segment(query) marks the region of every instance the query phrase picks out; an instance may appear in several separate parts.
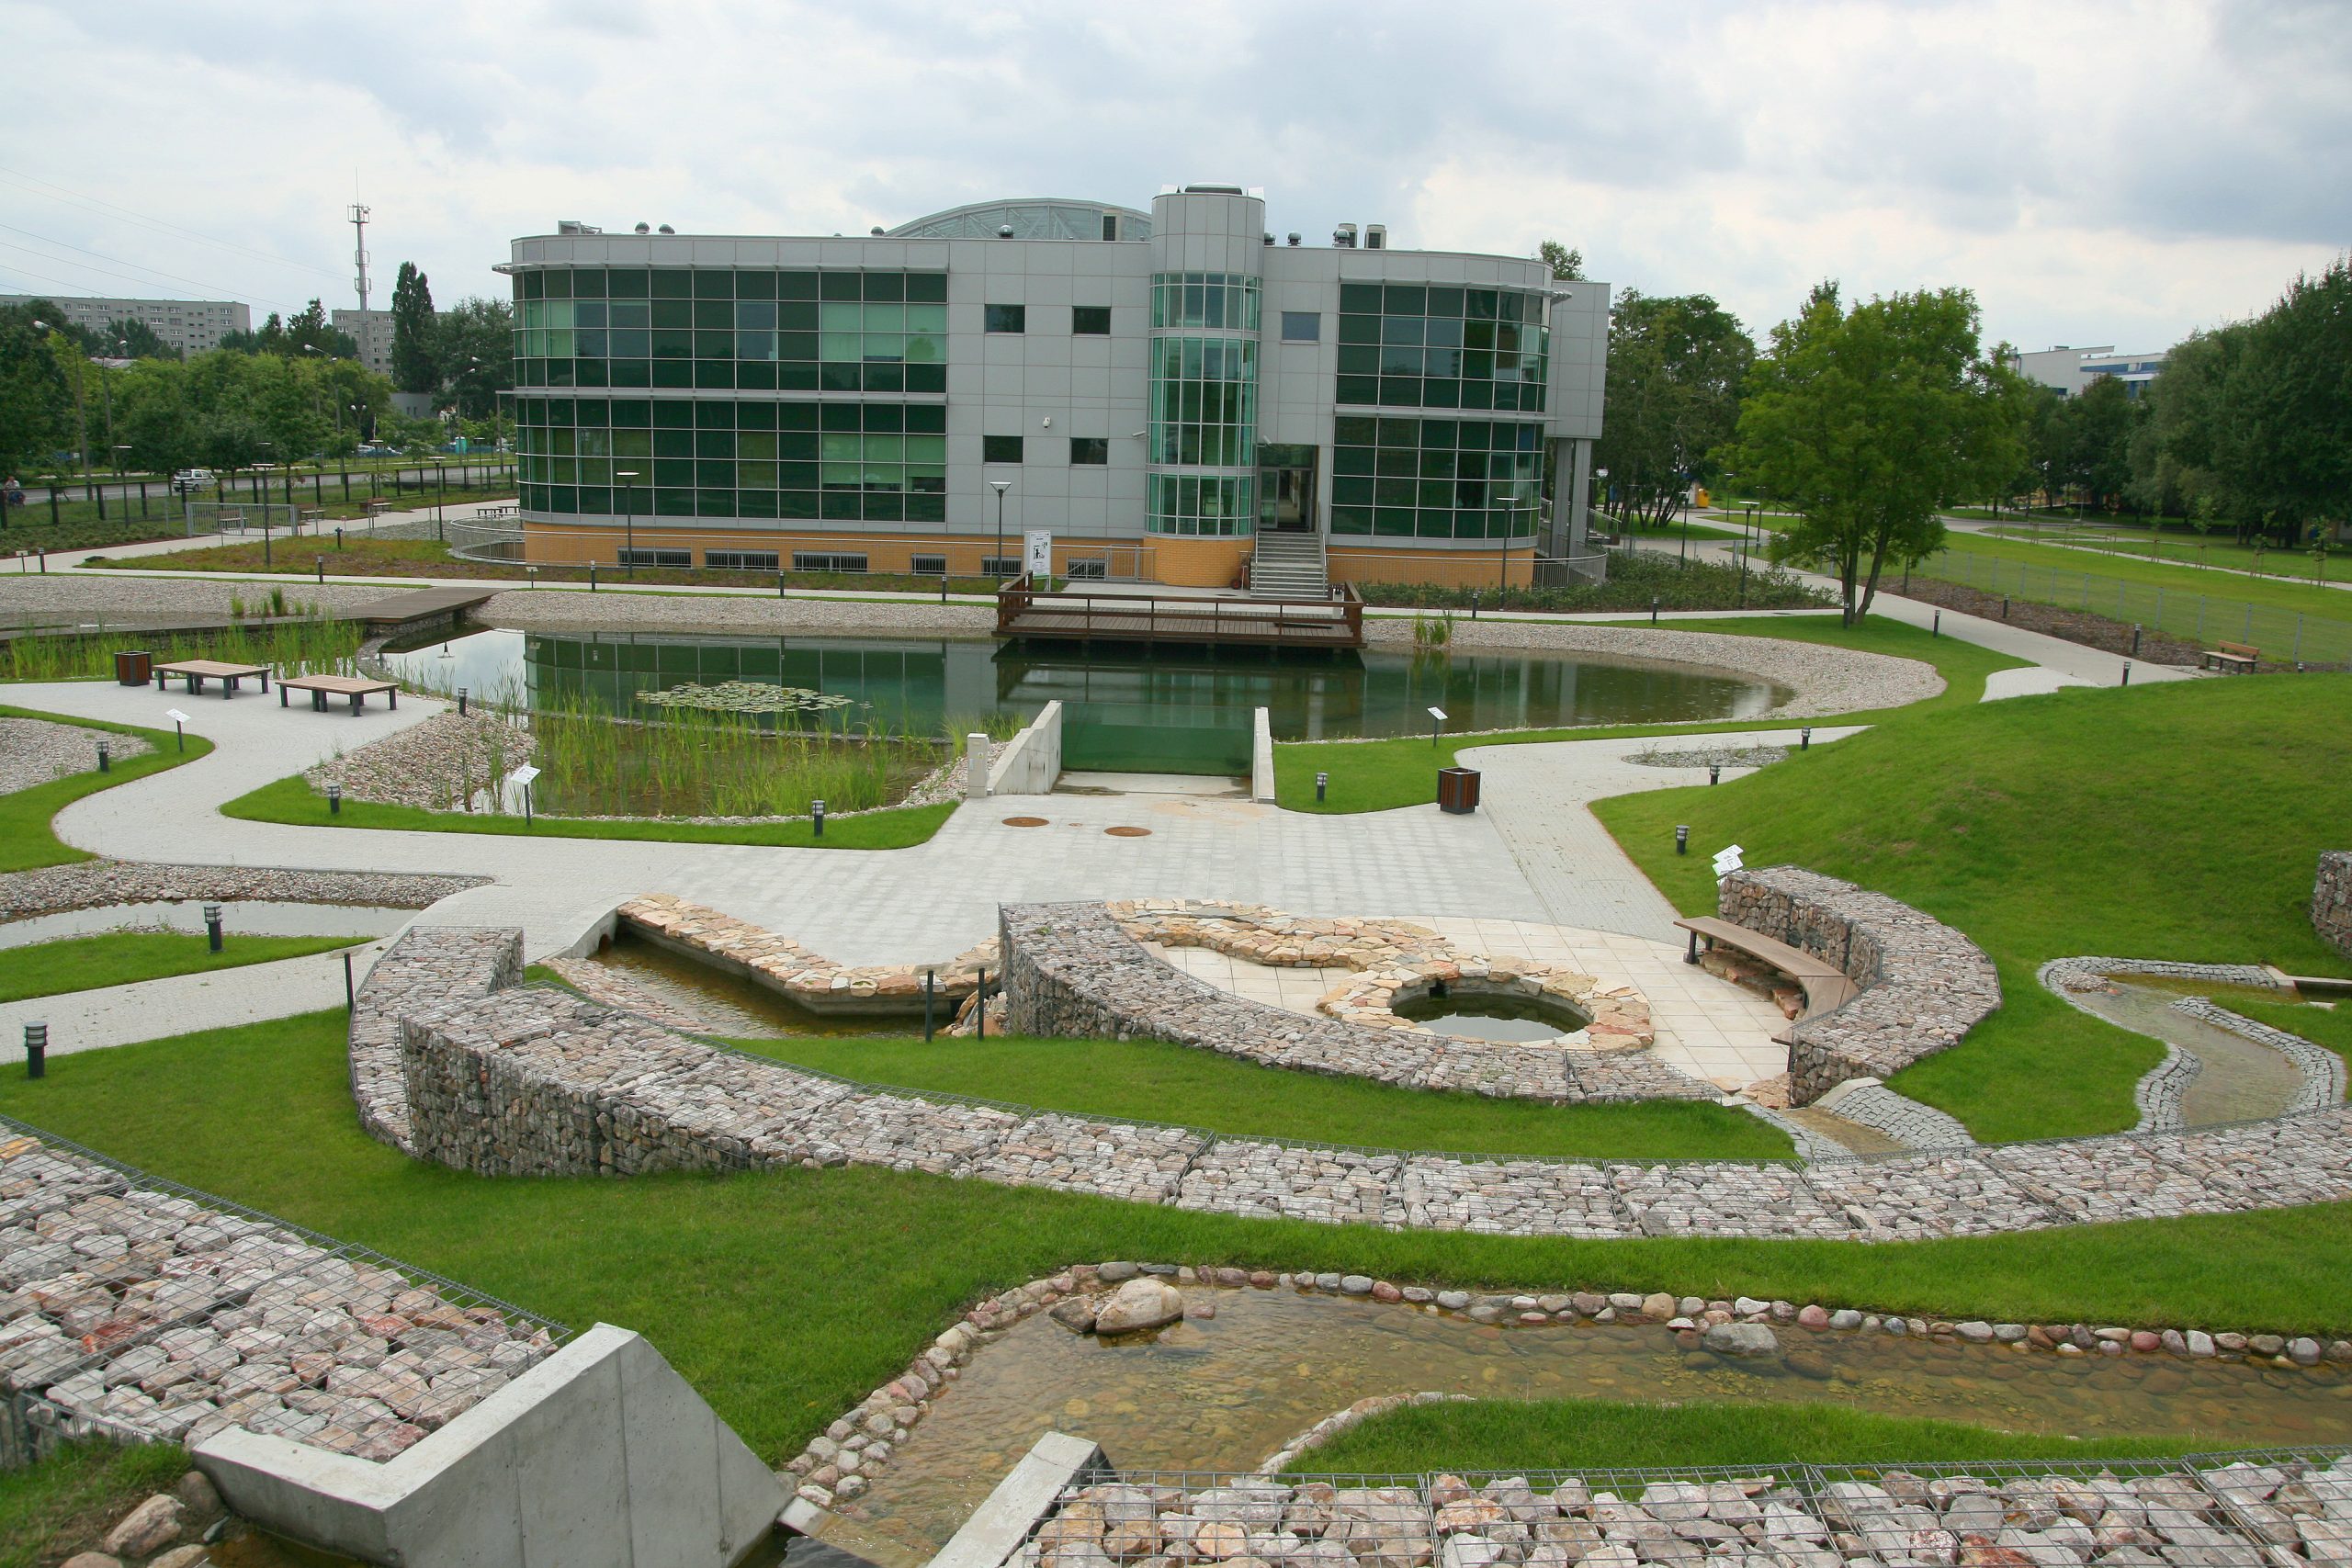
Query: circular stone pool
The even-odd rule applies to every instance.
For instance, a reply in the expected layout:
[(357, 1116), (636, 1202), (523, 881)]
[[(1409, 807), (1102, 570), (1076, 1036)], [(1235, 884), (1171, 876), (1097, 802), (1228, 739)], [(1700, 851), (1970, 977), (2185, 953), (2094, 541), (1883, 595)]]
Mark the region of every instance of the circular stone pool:
[(1397, 1016), (1440, 1034), (1498, 1043), (1537, 1043), (1583, 1032), (1592, 1021), (1588, 1015), (1555, 997), (1485, 989), (1440, 982), (1419, 996), (1396, 1000), (1390, 1010)]
[(1444, 709), (1448, 733), (1536, 727), (1751, 718), (1787, 700), (1788, 689), (1757, 677), (1690, 664), (1534, 650), (1295, 652), (1093, 647), (1048, 649), (973, 638), (846, 637), (755, 638), (629, 633), (485, 630), (382, 654), (400, 677), (445, 692), (464, 684), (482, 701), (542, 701), (556, 693), (588, 696), (618, 713), (651, 711), (638, 694), (738, 681), (805, 688), (851, 699), (829, 722), (947, 735), (994, 714), (1026, 719), (1056, 699), (1065, 704), (1065, 765), (1082, 771), (1246, 773), (1253, 712), (1264, 706), (1276, 740), (1339, 739), (1428, 734), (1430, 706)]

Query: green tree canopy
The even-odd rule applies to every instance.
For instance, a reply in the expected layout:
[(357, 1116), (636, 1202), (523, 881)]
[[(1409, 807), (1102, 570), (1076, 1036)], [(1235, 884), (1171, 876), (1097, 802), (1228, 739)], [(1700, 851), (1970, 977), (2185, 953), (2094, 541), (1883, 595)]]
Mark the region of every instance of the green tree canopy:
[(478, 297), (468, 299), (436, 315), (434, 342), (439, 385), (453, 393), (459, 414), (470, 420), (491, 419), (499, 412), (498, 392), (513, 387), (513, 308), (509, 301)]
[(1605, 471), (1623, 510), (1637, 523), (1659, 524), (1668, 517), (1691, 484), (1709, 476), (1715, 453), (1735, 436), (1741, 387), (1755, 359), (1755, 344), (1739, 322), (1706, 294), (1652, 299), (1627, 288), (1614, 301), (1611, 321), (1604, 433), (1595, 448), (1594, 466)]
[(73, 399), (64, 370), (51, 349), (48, 333), (35, 328), (36, 321), (56, 323), (62, 314), (49, 301), (37, 300), (19, 305), (0, 306), (0, 463), (11, 473), (47, 468), (74, 440)]
[(393, 333), (390, 358), (393, 385), (401, 392), (430, 393), (439, 390), (440, 376), (435, 352), (435, 311), (427, 277), (411, 262), (402, 262), (399, 267), (393, 293), (392, 312)]
[(1555, 240), (1546, 239), (1540, 243), (1536, 258), (1549, 267), (1554, 279), (1559, 281), (1585, 281), (1584, 260), (1580, 248), (1569, 247)]
[(177, 359), (182, 357), (181, 350), (164, 343), (147, 322), (134, 318), (123, 318), (109, 321), (100, 335), (107, 341), (107, 355), (136, 359)]
[(1800, 315), (1773, 328), (1769, 354), (1757, 364), (1738, 425), (1738, 468), (1768, 495), (1794, 508), (1801, 519), (1776, 542), (1775, 556), (1831, 561), (1840, 580), (1845, 620), (1868, 614), (1885, 559), (1917, 560), (1941, 546), (1944, 529), (1936, 511), (1951, 495), (1983, 493), (2018, 468), (2020, 400), (2011, 395), (2013, 375), (1982, 350), (1977, 306), (1970, 290), (1952, 288), (1896, 294), (1845, 309), (1835, 284), (1817, 285)]

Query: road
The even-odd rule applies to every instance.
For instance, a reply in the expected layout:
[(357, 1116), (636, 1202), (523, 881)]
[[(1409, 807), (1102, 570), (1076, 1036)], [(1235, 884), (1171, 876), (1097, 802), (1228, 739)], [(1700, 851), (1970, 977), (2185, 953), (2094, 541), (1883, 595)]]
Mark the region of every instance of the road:
[[(452, 457), (436, 466), (431, 459), (414, 460), (378, 469), (331, 468), (324, 472), (324, 489), (330, 499), (340, 499), (343, 474), (348, 472), (356, 496), (372, 476), (389, 490), (398, 481), (413, 487), (441, 482), (440, 474), (452, 488), (513, 479), (513, 458)], [(87, 487), (73, 480), (57, 487), (61, 503), (85, 502), (101, 493), (109, 501), (126, 498), (138, 501), (142, 482), (151, 502), (171, 495), (169, 479), (152, 477), (119, 480), (101, 478)], [(276, 494), (282, 496), (284, 480), (281, 474), (256, 475), (249, 472), (238, 475), (237, 493), (243, 496), (254, 483), (266, 478)], [(51, 487), (45, 484), (27, 484), (25, 513), (48, 503)], [(312, 475), (320, 470), (306, 467), (295, 470), (297, 499), (313, 493)]]

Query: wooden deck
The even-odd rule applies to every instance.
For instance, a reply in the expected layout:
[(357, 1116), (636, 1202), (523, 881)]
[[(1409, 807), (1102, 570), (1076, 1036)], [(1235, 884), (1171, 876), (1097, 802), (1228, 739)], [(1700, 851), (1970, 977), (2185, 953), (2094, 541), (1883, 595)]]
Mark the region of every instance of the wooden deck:
[(1025, 575), (999, 591), (996, 633), (1001, 638), (1254, 646), (1298, 649), (1352, 649), (1363, 647), (1363, 603), (1351, 585), (1335, 588), (1330, 598), (1289, 600), (1156, 595), (1145, 593), (1076, 591), (1043, 592), (1034, 589)]
[(368, 636), (391, 636), (451, 623), (508, 588), (503, 581), (484, 587), (447, 587), (417, 590), (398, 593), (345, 611), (347, 617), (359, 622)]

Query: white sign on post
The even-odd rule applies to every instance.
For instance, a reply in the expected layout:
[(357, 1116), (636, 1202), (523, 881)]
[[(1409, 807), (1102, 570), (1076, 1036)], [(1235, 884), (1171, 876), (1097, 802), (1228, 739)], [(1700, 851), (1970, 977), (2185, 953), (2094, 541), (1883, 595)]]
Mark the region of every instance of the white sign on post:
[(1743, 847), (1734, 844), (1716, 853), (1713, 859), (1713, 868), (1719, 883), (1731, 873), (1743, 868)]
[(1023, 531), (1023, 571), (1035, 578), (1044, 578), (1052, 576), (1052, 535), (1050, 530), (1034, 529)]

